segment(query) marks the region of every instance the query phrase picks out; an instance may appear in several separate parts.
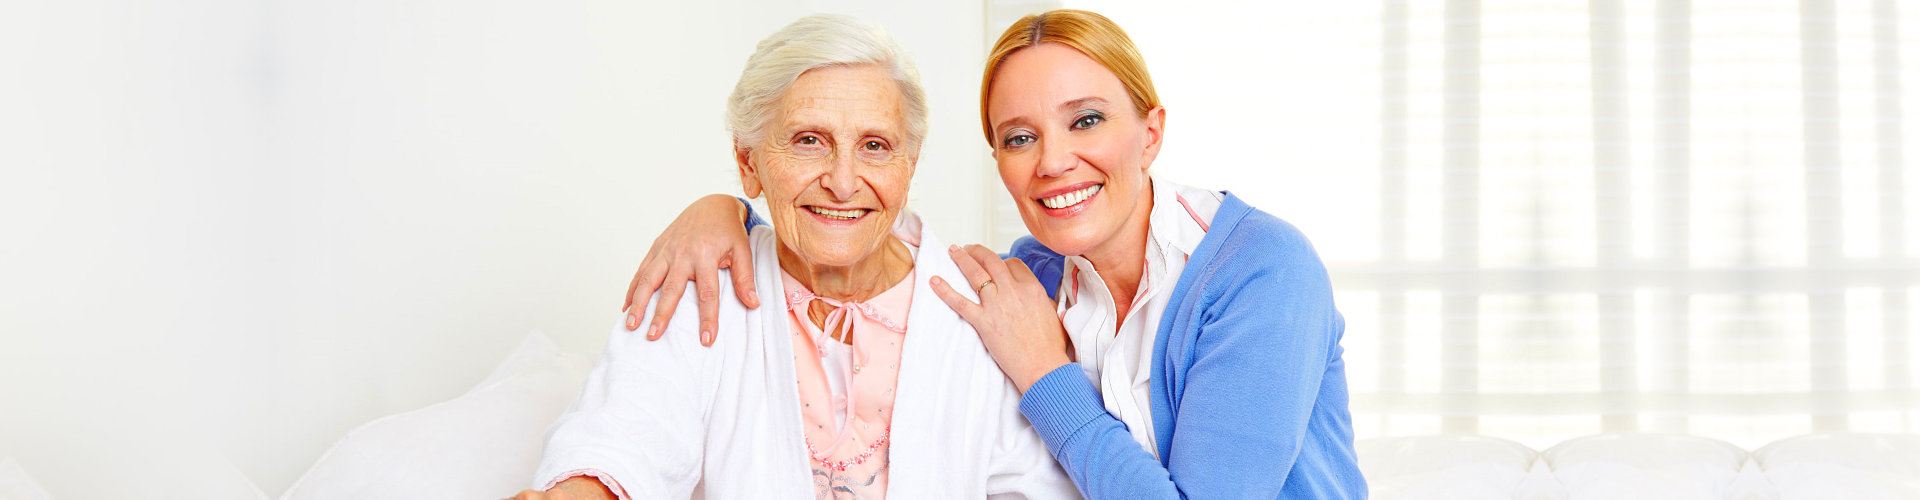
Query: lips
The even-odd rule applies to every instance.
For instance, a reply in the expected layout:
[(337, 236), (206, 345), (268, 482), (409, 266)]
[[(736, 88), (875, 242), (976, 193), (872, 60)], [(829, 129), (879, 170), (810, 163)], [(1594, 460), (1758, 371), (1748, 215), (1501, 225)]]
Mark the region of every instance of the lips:
[(1048, 209), (1061, 209), (1076, 205), (1091, 197), (1103, 188), (1103, 184), (1093, 184), (1075, 190), (1035, 200)]

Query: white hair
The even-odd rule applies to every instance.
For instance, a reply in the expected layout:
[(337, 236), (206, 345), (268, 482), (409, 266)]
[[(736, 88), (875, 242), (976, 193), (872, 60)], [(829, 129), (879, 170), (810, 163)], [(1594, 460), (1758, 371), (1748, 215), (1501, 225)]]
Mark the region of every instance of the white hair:
[(885, 70), (900, 87), (902, 112), (907, 128), (907, 144), (917, 149), (927, 133), (927, 103), (917, 70), (896, 41), (882, 29), (848, 16), (831, 14), (815, 14), (800, 18), (759, 42), (741, 74), (728, 103), (726, 125), (738, 145), (757, 145), (764, 136), (764, 128), (773, 115), (773, 106), (802, 74), (810, 70), (824, 67), (874, 64)]

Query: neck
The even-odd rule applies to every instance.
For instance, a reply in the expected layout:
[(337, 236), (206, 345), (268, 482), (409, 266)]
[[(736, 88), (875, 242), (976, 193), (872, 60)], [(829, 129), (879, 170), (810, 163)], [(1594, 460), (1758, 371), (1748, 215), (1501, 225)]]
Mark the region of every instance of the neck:
[(1083, 257), (1092, 262), (1114, 300), (1119, 318), (1125, 318), (1143, 276), (1145, 253), (1148, 240), (1150, 217), (1154, 204), (1152, 186), (1150, 177), (1138, 195), (1142, 201), (1128, 217), (1117, 234), (1085, 253)]
[[(863, 301), (875, 297), (903, 279), (913, 268), (912, 256), (904, 244), (889, 236), (881, 247), (858, 262), (845, 266), (823, 265), (806, 262), (783, 243), (778, 246), (779, 266), (817, 296), (840, 301)], [(815, 307), (826, 307), (821, 303), (815, 302)]]

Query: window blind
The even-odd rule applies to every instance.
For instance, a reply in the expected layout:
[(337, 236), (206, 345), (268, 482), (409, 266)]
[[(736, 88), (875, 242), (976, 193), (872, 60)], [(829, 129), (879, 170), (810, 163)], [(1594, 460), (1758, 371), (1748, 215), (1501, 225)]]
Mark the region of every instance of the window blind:
[[(1920, 432), (1915, 311), (1920, 310), (1920, 237), (1920, 177), (1907, 157), (1920, 138), (1919, 105), (1920, 32), (1920, 9), (1889, 0), (1697, 0), (1276, 2), (1064, 1), (1112, 17), (1139, 43), (1169, 111), (1166, 144), (1152, 171), (1164, 179), (1234, 192), (1305, 230), (1328, 263), (1348, 326), (1344, 342), (1359, 437), (1449, 432), (1494, 435), (1541, 448), (1581, 435), (1621, 431), (1685, 433), (1723, 439), (1751, 448), (1782, 437), (1821, 431)], [(1018, 15), (1055, 6), (1023, 2), (989, 2), (988, 42)], [(1021, 234), (1022, 223), (1001, 192), (988, 193), (1001, 246)]]

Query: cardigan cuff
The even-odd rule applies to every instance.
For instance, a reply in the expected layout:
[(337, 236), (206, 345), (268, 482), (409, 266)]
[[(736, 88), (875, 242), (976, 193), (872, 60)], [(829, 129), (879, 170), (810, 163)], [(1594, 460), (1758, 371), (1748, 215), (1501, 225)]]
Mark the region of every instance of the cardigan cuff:
[(1095, 386), (1086, 377), (1079, 363), (1068, 363), (1050, 372), (1031, 385), (1020, 399), (1020, 410), (1046, 444), (1050, 453), (1058, 459), (1060, 451), (1078, 431), (1107, 413), (1102, 397)]

